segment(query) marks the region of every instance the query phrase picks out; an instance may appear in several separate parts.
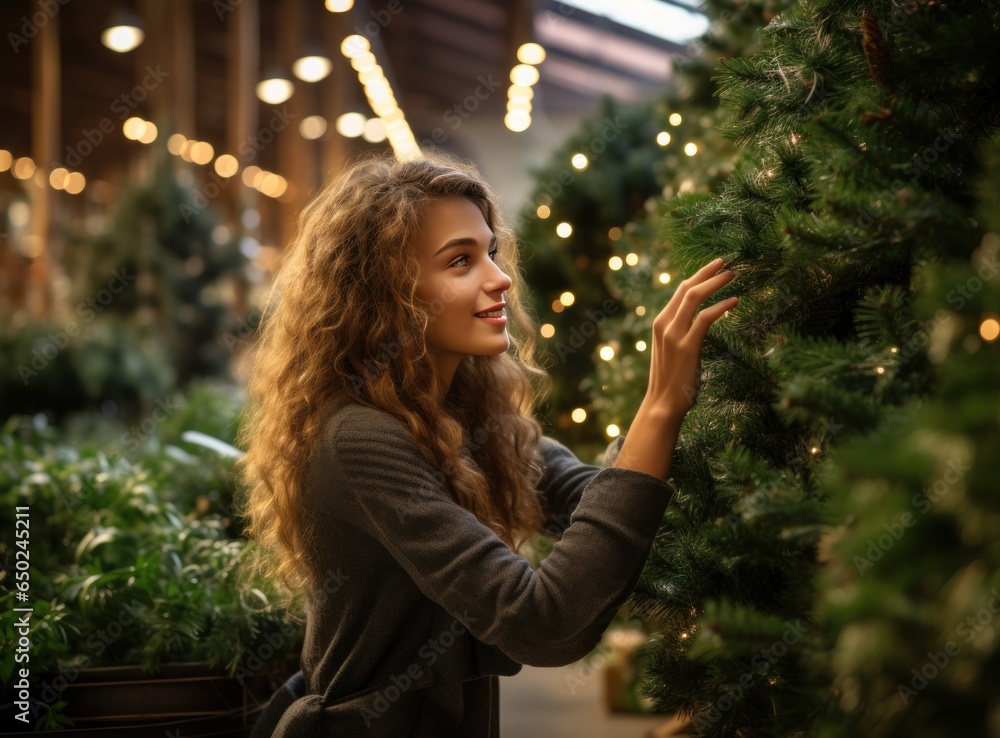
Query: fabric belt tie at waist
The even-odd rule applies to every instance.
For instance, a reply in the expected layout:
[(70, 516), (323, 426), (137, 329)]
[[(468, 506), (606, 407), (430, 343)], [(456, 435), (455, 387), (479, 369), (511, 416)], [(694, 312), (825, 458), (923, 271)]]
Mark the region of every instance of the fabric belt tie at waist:
[(277, 725), (272, 735), (275, 738), (313, 738), (318, 735), (323, 714), (322, 695), (311, 694), (297, 699), (288, 706)]

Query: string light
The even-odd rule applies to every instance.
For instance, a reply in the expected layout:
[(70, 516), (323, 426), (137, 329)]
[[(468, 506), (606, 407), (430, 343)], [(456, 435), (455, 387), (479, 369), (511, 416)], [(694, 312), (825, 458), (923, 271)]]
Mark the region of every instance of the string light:
[(659, 281), (663, 284), (667, 284), (670, 282), (671, 278), (669, 274), (664, 272), (659, 275)]
[(980, 338), (988, 342), (994, 342), (1000, 335), (1000, 317), (992, 314), (986, 314), (980, 324), (979, 329)]
[(573, 156), (571, 160), (572, 166), (578, 170), (584, 170), (588, 166), (589, 162), (586, 156), (582, 153), (578, 153)]
[(575, 301), (575, 295), (571, 292), (567, 291), (560, 294), (559, 301), (563, 306), (568, 307), (573, 305)]
[(668, 121), (671, 125), (675, 126), (679, 126), (682, 121), (682, 117), (679, 113), (674, 113), (669, 116)]
[(670, 143), (671, 139), (670, 132), (662, 131), (657, 134), (656, 141), (660, 146), (666, 146)]
[(555, 327), (551, 324), (547, 323), (540, 326), (540, 333), (543, 337), (548, 338), (552, 338), (555, 333)]
[(618, 256), (614, 256), (609, 259), (609, 269), (616, 271), (621, 269), (623, 265), (623, 260)]
[(546, 205), (540, 205), (536, 210), (536, 215), (541, 219), (545, 219), (549, 217), (551, 213), (550, 208)]
[(615, 424), (609, 424), (606, 428), (606, 433), (608, 437), (615, 438), (620, 435), (620, 431), (619, 427)]
[(612, 227), (609, 231), (609, 239), (612, 241), (618, 241), (622, 236), (622, 229), (618, 227)]
[(557, 225), (556, 229), (556, 233), (559, 237), (563, 238), (567, 238), (571, 235), (573, 230), (571, 225), (567, 222), (562, 222)]
[(684, 147), (684, 152), (689, 156), (693, 156), (697, 153), (698, 149), (696, 144), (692, 142), (688, 142)]
[(609, 361), (614, 358), (615, 354), (613, 347), (606, 345), (599, 350), (599, 355), (604, 361)]
[(577, 423), (583, 423), (587, 416), (585, 409), (581, 408), (577, 408), (572, 411), (571, 417), (573, 421)]

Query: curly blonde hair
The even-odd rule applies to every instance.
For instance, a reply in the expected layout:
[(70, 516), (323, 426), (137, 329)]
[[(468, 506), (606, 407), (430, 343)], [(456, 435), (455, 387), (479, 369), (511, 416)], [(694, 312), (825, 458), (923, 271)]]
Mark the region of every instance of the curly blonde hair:
[[(318, 587), (318, 573), (306, 555), (304, 522), (299, 516), (303, 477), (326, 412), (344, 395), (392, 414), (408, 424), (419, 448), (443, 472), (449, 494), (515, 551), (544, 525), (545, 515), (535, 488), (544, 470), (538, 447), (543, 430), (533, 415), (551, 387), (547, 373), (534, 361), (536, 324), (522, 304), (516, 235), (503, 223), (496, 196), (471, 164), (435, 151), (412, 161), (396, 161), (391, 153), (357, 161), (331, 179), (301, 211), (295, 236), (282, 255), (271, 293), (280, 292), (279, 305), (264, 319), (238, 443), (248, 451), (238, 462), (245, 488), (237, 494), (237, 510), (246, 520), (246, 534), (256, 542), (250, 568), (279, 584), (279, 592), (294, 603), (304, 587)], [(428, 202), (453, 195), (472, 199), (497, 238), (496, 264), (513, 279), (506, 298), (511, 351), (493, 356), (465, 356), (460, 363), (442, 403), (434, 390), (441, 380), (423, 335), (432, 317), (416, 297), (419, 268), (415, 246)]]

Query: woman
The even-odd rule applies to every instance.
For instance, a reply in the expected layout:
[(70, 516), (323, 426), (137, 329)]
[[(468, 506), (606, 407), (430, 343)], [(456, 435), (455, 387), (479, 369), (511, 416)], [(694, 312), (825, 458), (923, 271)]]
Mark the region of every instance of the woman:
[[(517, 674), (522, 665), (555, 666), (573, 663), (591, 651), (637, 582), (672, 491), (666, 477), (682, 419), (696, 397), (702, 341), (710, 324), (736, 303), (733, 297), (696, 313), (700, 303), (733, 279), (717, 259), (684, 282), (654, 321), (649, 388), (628, 433), (609, 447), (610, 468), (583, 464), (563, 445), (543, 435), (534, 414), (548, 375), (534, 363), (534, 326), (522, 307), (515, 236), (501, 221), (496, 198), (473, 167), (437, 153), (403, 163), (388, 156), (358, 162), (333, 179), (302, 212), (296, 237), (284, 255), (275, 282), (281, 302), (266, 321), (250, 390), (253, 412), (244, 430), (247, 533), (272, 554), (273, 571), (289, 590), (306, 593), (306, 635), (302, 654), (303, 696), (289, 692), (274, 700), (254, 735), (496, 738), (499, 734), (498, 676)], [(560, 539), (536, 571), (516, 551), (532, 533), (544, 531)]]

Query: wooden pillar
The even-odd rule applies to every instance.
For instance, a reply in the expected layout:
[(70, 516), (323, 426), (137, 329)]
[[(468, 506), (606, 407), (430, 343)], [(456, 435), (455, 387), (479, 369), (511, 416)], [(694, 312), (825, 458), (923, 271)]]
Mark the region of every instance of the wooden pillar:
[[(241, 238), (246, 235), (241, 216), (244, 207), (256, 207), (260, 193), (243, 183), (242, 170), (257, 160), (251, 161), (245, 152), (254, 150), (245, 145), (256, 129), (258, 118), (258, 102), (254, 90), (259, 76), (260, 17), (259, 0), (242, 0), (228, 17), (227, 40), (227, 132), (226, 150), (239, 160), (240, 174), (233, 177), (227, 189), (230, 219), (227, 225), (232, 233)], [(234, 284), (234, 309), (237, 315), (245, 317), (248, 307), (248, 287), (245, 275), (241, 274)]]
[[(295, 91), (291, 98), (279, 107), (287, 112), (290, 121), (277, 136), (280, 167), (276, 170), (291, 183), (290, 192), (279, 199), (279, 208), (281, 227), (279, 232), (280, 248), (285, 248), (295, 232), (295, 221), (305, 202), (308, 188), (307, 178), (304, 174), (307, 142), (299, 133), (299, 124), (310, 112), (306, 106), (306, 94), (302, 89), (308, 84), (293, 77)], [(302, 50), (303, 28), (303, 0), (287, 0), (281, 7), (278, 17), (278, 58), (282, 67), (290, 72), (292, 64)]]
[(55, 202), (48, 180), (52, 162), (56, 160), (60, 135), (60, 79), (59, 14), (47, 14), (41, 0), (32, 3), (32, 10), (48, 18), (48, 22), (40, 26), (38, 35), (32, 43), (33, 84), (32, 97), (32, 155), (37, 168), (34, 176), (26, 181), (31, 207), (31, 252), (33, 257), (29, 270), (26, 300), (29, 313), (40, 319), (49, 319), (53, 312), (53, 281), (62, 277), (61, 271), (55, 262), (51, 227)]
[(360, 85), (355, 70), (351, 67), (350, 62), (340, 51), (342, 40), (354, 32), (349, 23), (349, 14), (326, 12), (322, 26), (323, 44), (333, 63), (332, 73), (321, 83), (321, 102), (322, 114), (327, 121), (329, 132), (323, 142), (320, 176), (320, 180), (324, 182), (337, 172), (344, 166), (347, 155), (347, 141), (334, 128), (337, 117), (347, 111), (351, 98), (351, 86)]
[(168, 120), (175, 131), (182, 133), (188, 137), (197, 137), (195, 99), (196, 91), (194, 33), (191, 0), (172, 0), (172, 3), (160, 3), (170, 14), (169, 58), (173, 67), (168, 79), (170, 94), (161, 97), (170, 100), (172, 115), (162, 120)]

